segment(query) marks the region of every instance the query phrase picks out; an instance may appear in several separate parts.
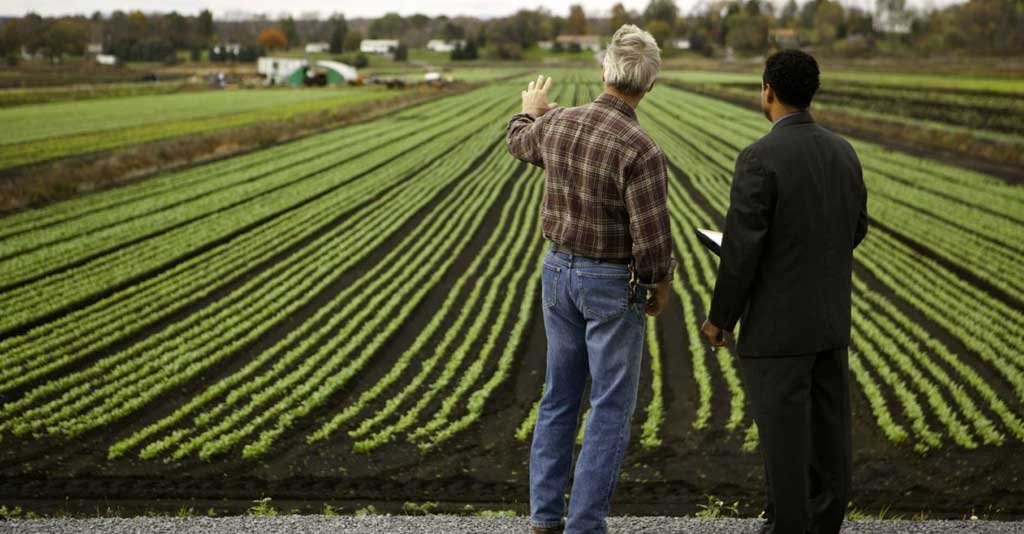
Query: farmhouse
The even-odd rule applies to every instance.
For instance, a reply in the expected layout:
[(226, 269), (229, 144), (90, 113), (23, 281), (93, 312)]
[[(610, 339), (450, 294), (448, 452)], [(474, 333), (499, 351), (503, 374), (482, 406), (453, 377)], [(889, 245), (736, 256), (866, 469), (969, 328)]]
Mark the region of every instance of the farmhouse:
[(330, 47), (329, 43), (325, 42), (313, 42), (305, 44), (305, 53), (323, 53), (328, 52)]
[(432, 39), (426, 44), (426, 48), (431, 51), (448, 53), (453, 51), (456, 47), (456, 46), (465, 47), (467, 41), (463, 40), (450, 40)]
[(791, 28), (776, 28), (769, 30), (769, 42), (774, 43), (780, 48), (795, 48), (799, 47), (799, 39), (798, 30)]
[(399, 47), (399, 41), (394, 39), (365, 39), (360, 42), (360, 51), (364, 53), (383, 54), (389, 54)]
[(599, 51), (601, 48), (600, 37), (597, 35), (559, 35), (555, 41), (565, 47), (572, 45), (577, 45), (584, 50)]

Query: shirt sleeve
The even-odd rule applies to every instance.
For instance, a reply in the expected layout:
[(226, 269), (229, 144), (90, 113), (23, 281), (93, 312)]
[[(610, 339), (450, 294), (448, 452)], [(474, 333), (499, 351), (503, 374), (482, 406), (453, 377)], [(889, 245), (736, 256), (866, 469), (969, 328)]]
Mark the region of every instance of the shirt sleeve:
[(746, 305), (749, 290), (758, 267), (763, 248), (773, 215), (776, 194), (774, 180), (755, 155), (751, 147), (747, 147), (737, 157), (722, 242), (718, 272), (709, 313), (709, 322), (727, 331), (733, 330)]
[(557, 110), (557, 108), (535, 118), (526, 113), (518, 113), (512, 116), (506, 128), (506, 143), (510, 154), (519, 159), (543, 168), (544, 166), (540, 144), (544, 125)]
[(623, 197), (629, 218), (629, 227), (638, 285), (650, 288), (656, 287), (657, 283), (672, 279), (676, 261), (672, 254), (672, 245), (669, 216), (667, 206), (667, 168), (663, 153), (656, 145), (639, 156), (628, 168), (624, 181)]

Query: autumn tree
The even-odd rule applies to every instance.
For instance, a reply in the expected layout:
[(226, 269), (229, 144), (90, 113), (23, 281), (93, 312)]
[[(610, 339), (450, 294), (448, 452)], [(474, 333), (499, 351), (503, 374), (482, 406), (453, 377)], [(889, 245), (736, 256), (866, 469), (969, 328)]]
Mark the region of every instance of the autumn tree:
[(288, 41), (284, 32), (280, 28), (272, 27), (262, 30), (257, 39), (260, 45), (269, 50), (284, 49), (288, 47)]

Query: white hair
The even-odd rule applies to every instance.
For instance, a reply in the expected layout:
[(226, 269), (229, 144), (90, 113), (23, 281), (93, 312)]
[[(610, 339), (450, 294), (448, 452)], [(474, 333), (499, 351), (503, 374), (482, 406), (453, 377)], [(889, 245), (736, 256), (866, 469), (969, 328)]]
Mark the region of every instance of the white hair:
[(632, 24), (624, 24), (614, 34), (604, 56), (603, 65), (606, 83), (627, 94), (637, 95), (645, 93), (650, 87), (657, 76), (661, 66), (660, 49), (654, 37), (649, 33)]

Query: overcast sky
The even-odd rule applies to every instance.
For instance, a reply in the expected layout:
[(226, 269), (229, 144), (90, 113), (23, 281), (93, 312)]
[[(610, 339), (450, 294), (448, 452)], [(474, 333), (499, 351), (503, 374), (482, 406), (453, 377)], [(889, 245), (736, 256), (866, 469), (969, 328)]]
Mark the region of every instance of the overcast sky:
[[(0, 6), (0, 14), (20, 16), (31, 10), (44, 15), (89, 14), (97, 10), (107, 13), (116, 9), (166, 12), (174, 10), (191, 15), (205, 8), (211, 9), (217, 19), (239, 12), (264, 13), (275, 17), (286, 11), (296, 16), (315, 11), (324, 17), (335, 11), (343, 13), (348, 17), (375, 17), (392, 10), (405, 15), (420, 13), (432, 16), (441, 15), (501, 16), (513, 13), (516, 9), (545, 7), (556, 13), (567, 13), (571, 4), (581, 3), (588, 14), (599, 15), (607, 13), (617, 0), (515, 0), (506, 2), (490, 0), (298, 0), (164, 0), (156, 2), (149, 0), (3, 0)], [(963, 0), (908, 0), (908, 4), (918, 7), (940, 7)], [(648, 0), (621, 0), (627, 8), (642, 11)], [(686, 13), (703, 0), (676, 0), (682, 12)], [(845, 4), (867, 8), (874, 4), (873, 0), (840, 0)]]

